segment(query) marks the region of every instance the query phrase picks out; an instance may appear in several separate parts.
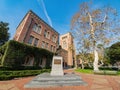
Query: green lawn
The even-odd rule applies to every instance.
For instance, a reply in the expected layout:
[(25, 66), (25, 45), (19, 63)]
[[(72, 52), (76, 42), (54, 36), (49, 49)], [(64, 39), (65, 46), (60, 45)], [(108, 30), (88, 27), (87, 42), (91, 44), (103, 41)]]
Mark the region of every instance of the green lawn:
[(120, 71), (118, 71), (118, 75), (120, 75)]
[[(89, 74), (94, 74), (94, 71), (91, 69), (76, 69), (75, 71), (77, 72)], [(96, 73), (97, 74), (105, 75), (103, 74), (107, 75), (107, 74), (108, 73), (108, 75), (113, 75), (112, 74), (114, 75), (114, 73), (110, 73), (109, 71), (111, 70), (101, 70), (100, 69), (100, 73)], [(117, 75), (120, 75), (120, 71), (119, 72), (118, 70)], [(105, 73), (101, 73), (102, 72), (108, 72), (107, 73)]]
[(93, 70), (91, 69), (77, 69), (74, 71), (79, 72), (89, 74), (93, 74)]

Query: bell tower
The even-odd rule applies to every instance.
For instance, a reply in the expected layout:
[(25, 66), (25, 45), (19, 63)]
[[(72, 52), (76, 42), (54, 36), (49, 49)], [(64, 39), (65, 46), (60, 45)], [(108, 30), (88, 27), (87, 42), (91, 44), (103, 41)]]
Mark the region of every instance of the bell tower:
[(68, 54), (67, 58), (68, 56), (67, 65), (70, 67), (74, 65), (75, 57), (75, 49), (73, 39), (74, 41), (74, 39), (71, 33), (66, 33), (68, 34), (61, 35), (60, 38), (60, 44), (62, 48), (63, 49), (67, 51), (68, 52), (67, 56)]

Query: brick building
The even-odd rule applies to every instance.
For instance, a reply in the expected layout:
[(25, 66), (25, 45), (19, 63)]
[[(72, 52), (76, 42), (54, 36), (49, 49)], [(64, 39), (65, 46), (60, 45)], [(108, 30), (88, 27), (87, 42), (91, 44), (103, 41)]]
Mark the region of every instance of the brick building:
[[(59, 43), (59, 33), (56, 31), (44, 21), (32, 11), (29, 11), (25, 16), (18, 26), (16, 30), (15, 36), (14, 36), (13, 40), (24, 43), (34, 46), (41, 48), (47, 49), (48, 50), (52, 52), (56, 52), (57, 47), (58, 49)], [(60, 38), (60, 44), (62, 47), (60, 52), (62, 57), (63, 57), (64, 61), (63, 63), (64, 67), (71, 66), (69, 67), (73, 66), (74, 60), (74, 54), (75, 56), (73, 48), (74, 46), (73, 42), (73, 38), (71, 34), (72, 33), (66, 33), (68, 34), (61, 35)], [(42, 67), (44, 67), (46, 63), (47, 62), (45, 57), (43, 56), (41, 64)], [(32, 58), (34, 57), (30, 58), (32, 56), (28, 56), (26, 57), (31, 63), (32, 64), (27, 66), (32, 66), (34, 62), (33, 62)]]
[(20, 42), (21, 42), (35, 46), (40, 48), (44, 48), (50, 51), (55, 52), (57, 47), (58, 47), (59, 39), (59, 33), (56, 31), (50, 26), (45, 22), (38, 16), (32, 11), (29, 11), (25, 16), (18, 26), (14, 37), (13, 40)]

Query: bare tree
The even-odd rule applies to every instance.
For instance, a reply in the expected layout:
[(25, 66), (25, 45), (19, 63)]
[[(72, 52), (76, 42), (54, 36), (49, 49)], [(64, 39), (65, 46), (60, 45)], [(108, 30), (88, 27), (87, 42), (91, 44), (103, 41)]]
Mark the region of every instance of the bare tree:
[[(73, 17), (71, 21), (71, 25), (72, 33), (76, 39), (76, 40), (78, 44), (79, 48), (84, 47), (88, 48), (90, 53), (91, 50), (94, 54), (94, 59), (93, 66), (95, 71), (99, 70), (98, 66), (98, 62), (99, 58), (97, 49), (98, 51), (97, 45), (99, 44), (103, 44), (105, 46), (109, 44), (114, 40), (112, 39), (116, 39), (119, 34), (120, 34), (118, 30), (120, 29), (120, 23), (117, 13), (115, 9), (108, 6), (100, 8), (95, 8), (91, 7), (94, 6), (92, 2), (85, 2), (81, 4), (80, 5), (80, 9)], [(114, 36), (115, 34), (115, 38)], [(85, 45), (86, 44), (88, 45)]]

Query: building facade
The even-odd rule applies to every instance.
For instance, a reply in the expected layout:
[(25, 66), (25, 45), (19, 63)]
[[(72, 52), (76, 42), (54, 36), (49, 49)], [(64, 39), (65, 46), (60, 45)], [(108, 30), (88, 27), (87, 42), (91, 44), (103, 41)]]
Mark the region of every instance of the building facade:
[(73, 39), (74, 39), (71, 33), (66, 33), (68, 34), (61, 35), (60, 38), (60, 44), (62, 48), (63, 49), (67, 51), (67, 60), (64, 61), (68, 64), (66, 65), (70, 67), (73, 66), (75, 63), (75, 49)]
[(13, 40), (24, 43), (29, 44), (33, 46), (36, 46), (37, 47), (46, 49), (52, 52), (56, 52), (57, 47), (58, 49), (59, 37), (59, 33), (56, 31), (50, 26), (45, 22), (38, 16), (32, 11), (29, 11), (25, 16), (21, 22), (18, 26), (14, 37)]
[[(44, 21), (32, 11), (29, 11), (25, 16), (18, 26), (16, 30), (16, 32), (14, 36), (13, 40), (27, 44), (32, 45), (30, 46), (35, 46), (35, 47), (47, 49), (47, 50), (55, 53), (58, 47), (59, 47), (59, 42), (61, 46), (62, 47), (60, 51), (60, 53), (63, 58), (63, 63), (64, 67), (66, 67), (70, 66), (70, 67), (74, 65), (75, 53), (74, 45), (73, 40), (73, 35), (72, 37), (71, 33), (68, 33), (60, 36), (60, 41), (59, 38), (59, 33), (56, 31)], [(33, 61), (33, 56), (31, 55), (29, 56), (27, 56), (25, 62), (25, 66), (26, 64), (27, 66), (26, 61), (31, 61), (29, 66), (32, 66), (34, 62)], [(41, 61), (41, 65), (39, 66), (44, 67), (45, 67), (46, 61), (47, 63), (46, 56), (42, 56)]]

